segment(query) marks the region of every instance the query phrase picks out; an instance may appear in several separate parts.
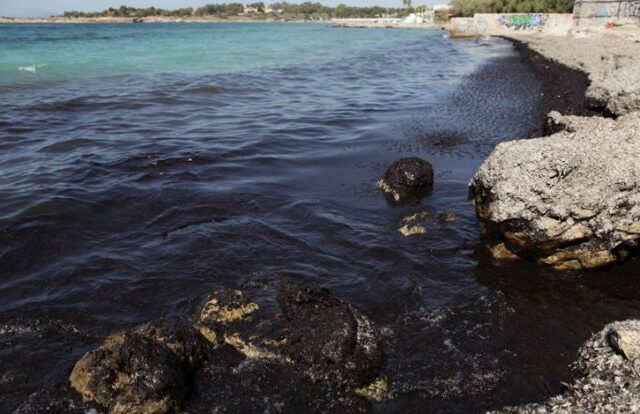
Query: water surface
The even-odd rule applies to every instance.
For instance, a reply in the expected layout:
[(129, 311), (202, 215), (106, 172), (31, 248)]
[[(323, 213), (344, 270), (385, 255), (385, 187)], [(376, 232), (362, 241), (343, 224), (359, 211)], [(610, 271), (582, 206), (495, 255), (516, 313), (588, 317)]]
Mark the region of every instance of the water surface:
[[(467, 199), (467, 182), (498, 141), (540, 134), (543, 99), (540, 82), (504, 40), (451, 41), (439, 31), (350, 30), (312, 24), (116, 24), (112, 25), (0, 25), (0, 370), (24, 373), (23, 381), (0, 392), (0, 407), (13, 408), (33, 390), (65, 382), (75, 360), (111, 332), (156, 318), (184, 314), (213, 289), (247, 283), (274, 285), (283, 274), (327, 287), (368, 315), (380, 327), (386, 341), (383, 374), (391, 383), (390, 400), (370, 407), (374, 412), (474, 412), (538, 398), (559, 391), (580, 343), (609, 320), (639, 316), (637, 285), (630, 276), (638, 267), (634, 261), (606, 273), (559, 273), (524, 262), (493, 263), (482, 244), (480, 226)], [(437, 173), (434, 193), (415, 206), (390, 206), (374, 185), (389, 164), (402, 156), (420, 156), (432, 162)], [(404, 217), (424, 210), (433, 216), (425, 236), (405, 237), (397, 231)], [(64, 339), (65, 329), (82, 335), (81, 341)], [(443, 213), (456, 214), (453, 223), (436, 220)], [(43, 331), (36, 343), (22, 335)], [(64, 329), (47, 329), (52, 320)]]

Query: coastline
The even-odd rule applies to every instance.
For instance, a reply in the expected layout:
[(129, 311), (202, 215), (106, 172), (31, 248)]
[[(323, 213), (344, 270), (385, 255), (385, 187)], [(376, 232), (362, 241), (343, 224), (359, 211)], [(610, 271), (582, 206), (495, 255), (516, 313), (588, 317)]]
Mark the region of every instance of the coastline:
[[(546, 87), (544, 94), (549, 97), (548, 113), (540, 137), (513, 137), (517, 140), (498, 145), (485, 162), (470, 184), (470, 195), (489, 240), (495, 238), (503, 240), (492, 252), (497, 260), (513, 259), (514, 253), (524, 256), (518, 248), (504, 245), (512, 242), (503, 222), (489, 218), (487, 211), (501, 197), (519, 197), (525, 204), (532, 201), (524, 197), (516, 186), (504, 186), (505, 181), (516, 180), (520, 188), (539, 185), (502, 159), (517, 157), (512, 153), (501, 154), (501, 148), (506, 147), (520, 153), (529, 151), (529, 147), (539, 143), (532, 151), (547, 151), (550, 159), (565, 161), (566, 153), (577, 152), (576, 160), (569, 160), (570, 168), (576, 168), (573, 163), (585, 162), (592, 176), (586, 175), (597, 184), (600, 178), (591, 168), (601, 162), (621, 163), (626, 167), (624, 156), (619, 154), (620, 149), (633, 153), (640, 129), (640, 72), (632, 68), (640, 67), (640, 41), (634, 41), (632, 36), (614, 34), (592, 34), (588, 37), (518, 34), (498, 36), (511, 41), (522, 56), (531, 65)], [(640, 399), (634, 391), (640, 382), (640, 361), (635, 352), (640, 346), (640, 324), (635, 319), (619, 322), (612, 322), (585, 342), (578, 352), (578, 359), (572, 366), (575, 378), (571, 384), (566, 384), (563, 392), (540, 402), (505, 407), (491, 413), (614, 412), (631, 411), (640, 404)], [(540, 262), (562, 269), (572, 268), (576, 263), (579, 268), (598, 267), (626, 259), (628, 253), (614, 257), (598, 255), (596, 251), (586, 258), (584, 252), (579, 256), (561, 256), (560, 262)], [(596, 161), (591, 158), (581, 159), (580, 144), (576, 139), (598, 146)], [(622, 198), (634, 203), (636, 189), (632, 186)], [(554, 205), (566, 202), (552, 198), (545, 203)], [(636, 173), (632, 167), (624, 172), (631, 179)], [(544, 169), (546, 160), (535, 162), (536, 168)], [(581, 187), (577, 190), (591, 195), (587, 188)], [(593, 146), (584, 153), (593, 153)], [(594, 194), (601, 197), (603, 190)], [(598, 143), (607, 139), (613, 142)], [(620, 342), (628, 348), (619, 347)], [(511, 213), (514, 218), (519, 213)]]
[(305, 23), (330, 24), (337, 28), (359, 28), (398, 29), (424, 29), (451, 30), (450, 23), (431, 23), (431, 24), (374, 22), (350, 22), (327, 20), (286, 20), (270, 18), (253, 18), (241, 16), (234, 16), (223, 18), (212, 16), (189, 17), (153, 16), (140, 18), (134, 17), (78, 17), (70, 18), (62, 16), (57, 16), (38, 18), (10, 18), (0, 16), (0, 24), (128, 24), (151, 23)]
[[(546, 121), (549, 112), (554, 111), (560, 112), (564, 115), (578, 115), (598, 119), (602, 118), (611, 121), (611, 117), (620, 116), (606, 111), (607, 105), (614, 99), (598, 99), (595, 92), (605, 94), (602, 90), (594, 87), (595, 82), (591, 78), (593, 72), (586, 71), (583, 67), (599, 67), (598, 62), (578, 64), (581, 60), (573, 55), (575, 61), (568, 59), (563, 63), (561, 58), (556, 59), (552, 57), (564, 50), (557, 47), (558, 38), (543, 38), (533, 47), (528, 36), (523, 39), (507, 38), (514, 42), (516, 49), (520, 54), (524, 63), (531, 66), (536, 77), (540, 81), (543, 95), (548, 97), (545, 107), (541, 108), (536, 115), (540, 120), (540, 135), (532, 131), (532, 136), (547, 136), (553, 133), (555, 129), (549, 129)], [(603, 339), (607, 337), (608, 329), (598, 336), (597, 351), (606, 350), (606, 358), (616, 357)], [(248, 348), (234, 338), (229, 336), (227, 344), (232, 347), (237, 347), (239, 351)], [(617, 97), (615, 107), (624, 106)], [(617, 357), (616, 363), (624, 364), (624, 360)], [(607, 93), (611, 95), (611, 91), (606, 88)], [(210, 335), (210, 331), (203, 331)], [(571, 46), (566, 49), (571, 51)], [(595, 348), (591, 345), (589, 349)]]
[[(235, 16), (227, 18), (222, 18), (210, 16), (183, 18), (185, 17), (157, 16), (151, 16), (142, 18), (126, 17), (93, 17), (69, 18), (61, 16), (52, 16), (54, 17), (32, 18), (14, 18), (0, 17), (0, 24), (103, 24), (126, 23), (225, 23), (306, 23), (303, 21), (281, 21), (273, 19), (258, 19), (239, 16)], [(329, 22), (305, 22), (307, 23), (327, 23)]]

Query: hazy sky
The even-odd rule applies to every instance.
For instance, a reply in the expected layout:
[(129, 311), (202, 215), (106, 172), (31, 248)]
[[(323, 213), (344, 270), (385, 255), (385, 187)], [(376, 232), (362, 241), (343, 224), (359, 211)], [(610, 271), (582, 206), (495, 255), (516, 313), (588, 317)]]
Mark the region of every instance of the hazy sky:
[[(67, 10), (94, 11), (102, 10), (111, 7), (119, 7), (123, 4), (136, 7), (147, 7), (152, 6), (171, 9), (179, 7), (198, 6), (208, 3), (217, 3), (232, 2), (251, 3), (258, 0), (224, 0), (220, 1), (208, 0), (96, 0), (0, 0), (0, 16), (15, 17), (22, 17), (43, 16), (57, 14)], [(367, 6), (378, 5), (388, 7), (402, 7), (402, 0), (310, 0), (320, 2), (327, 5), (334, 6), (342, 3), (350, 5)], [(427, 0), (417, 1), (413, 0), (415, 4), (446, 4), (449, 0)], [(267, 4), (273, 3), (279, 0), (261, 0)], [(299, 3), (301, 0), (288, 0), (293, 3)]]

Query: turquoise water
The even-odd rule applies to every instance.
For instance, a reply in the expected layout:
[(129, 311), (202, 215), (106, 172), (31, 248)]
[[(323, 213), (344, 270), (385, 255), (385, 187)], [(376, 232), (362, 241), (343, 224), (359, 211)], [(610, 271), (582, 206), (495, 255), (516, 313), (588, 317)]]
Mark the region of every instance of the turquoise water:
[(388, 31), (337, 30), (326, 24), (263, 24), (259, 23), (177, 24), (168, 23), (139, 25), (125, 24), (31, 25), (0, 25), (0, 82), (5, 83), (42, 79), (167, 73), (210, 74), (245, 71), (268, 67), (274, 67), (315, 62), (324, 62), (347, 55), (381, 48), (419, 38), (424, 34), (414, 31)]

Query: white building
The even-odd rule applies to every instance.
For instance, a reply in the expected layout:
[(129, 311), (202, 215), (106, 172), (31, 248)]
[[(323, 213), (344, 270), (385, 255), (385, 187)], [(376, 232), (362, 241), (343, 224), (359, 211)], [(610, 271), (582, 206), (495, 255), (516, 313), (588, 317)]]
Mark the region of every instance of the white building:
[(452, 10), (452, 6), (447, 4), (443, 4), (439, 5), (435, 5), (433, 6), (433, 10), (434, 12), (443, 11), (447, 11)]

